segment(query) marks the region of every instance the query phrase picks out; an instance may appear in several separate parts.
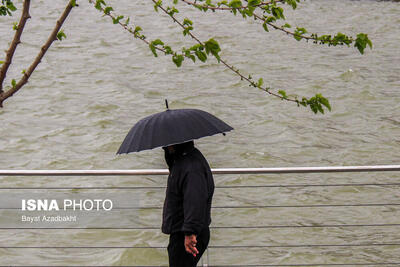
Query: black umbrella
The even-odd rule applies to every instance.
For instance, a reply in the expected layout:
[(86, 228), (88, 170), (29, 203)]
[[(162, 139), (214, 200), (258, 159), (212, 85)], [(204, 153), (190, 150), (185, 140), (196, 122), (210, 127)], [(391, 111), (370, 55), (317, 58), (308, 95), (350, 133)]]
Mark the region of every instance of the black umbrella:
[(166, 111), (154, 114), (144, 118), (135, 124), (126, 136), (117, 153), (120, 154), (139, 151), (181, 143), (204, 137), (227, 132), (233, 130), (233, 128), (221, 120), (209, 113), (198, 109), (168, 109), (168, 104), (166, 100), (167, 109)]

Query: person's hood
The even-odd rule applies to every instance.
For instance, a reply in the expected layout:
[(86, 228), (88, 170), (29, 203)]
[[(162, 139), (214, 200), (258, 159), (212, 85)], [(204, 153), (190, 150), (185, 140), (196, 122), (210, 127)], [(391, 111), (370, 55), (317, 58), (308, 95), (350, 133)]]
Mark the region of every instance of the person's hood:
[(169, 168), (170, 169), (171, 169), (176, 158), (183, 156), (188, 153), (194, 149), (194, 141), (191, 141), (183, 143), (173, 145), (174, 149), (174, 153), (170, 153), (166, 147), (163, 147), (164, 151), (165, 157), (166, 162)]

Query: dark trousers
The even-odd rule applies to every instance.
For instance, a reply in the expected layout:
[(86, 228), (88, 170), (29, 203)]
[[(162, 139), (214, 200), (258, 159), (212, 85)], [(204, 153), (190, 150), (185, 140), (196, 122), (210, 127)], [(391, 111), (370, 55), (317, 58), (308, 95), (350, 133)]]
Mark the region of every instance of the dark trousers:
[(169, 267), (195, 267), (206, 249), (208, 245), (210, 237), (210, 232), (208, 226), (202, 230), (202, 231), (197, 237), (197, 242), (196, 247), (200, 253), (195, 257), (187, 252), (186, 251), (184, 245), (184, 239), (185, 237), (183, 232), (174, 233), (170, 235), (168, 249), (167, 247), (169, 259)]

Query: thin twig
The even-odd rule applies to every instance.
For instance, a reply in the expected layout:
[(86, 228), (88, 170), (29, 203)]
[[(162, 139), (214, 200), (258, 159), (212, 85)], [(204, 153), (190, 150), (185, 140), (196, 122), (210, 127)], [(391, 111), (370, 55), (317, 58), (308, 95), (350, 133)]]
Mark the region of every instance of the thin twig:
[[(31, 17), (29, 13), (30, 1), (31, 0), (25, 0), (23, 6), (23, 8), (20, 20), (17, 27), (14, 37), (9, 49), (8, 49), (6, 53), (6, 57), (5, 61), (0, 70), (0, 94), (4, 93), (3, 92), (3, 83), (6, 77), (7, 72), (10, 65), (11, 65), (13, 56), (19, 43), (21, 43), (20, 39), (25, 26), (27, 20)], [(1, 102), (0, 105), (1, 107)]]
[[(266, 19), (255, 13), (253, 13), (253, 15), (254, 19), (262, 21), (276, 30), (278, 30), (292, 36), (296, 36), (306, 40), (320, 41), (317, 37), (311, 36), (306, 36), (302, 34), (297, 34), (288, 30), (283, 27), (280, 27), (272, 23), (267, 21)], [(190, 5), (200, 8), (206, 8), (212, 10), (232, 10), (245, 9), (251, 6), (248, 5), (235, 8), (227, 7), (215, 7), (205, 4), (201, 5), (187, 0), (180, 0)], [(265, 5), (271, 4), (273, 2), (266, 2), (256, 5), (252, 6), (254, 7), (259, 7)], [(284, 0), (280, 1), (275, 1), (275, 3), (282, 2), (284, 2)], [(330, 43), (332, 42), (327, 42)]]
[(27, 69), (22, 77), (17, 84), (7, 91), (0, 94), (0, 107), (2, 107), (2, 103), (8, 98), (10, 97), (23, 87), (27, 83), (29, 78), (38, 65), (49, 48), (56, 39), (57, 41), (57, 35), (61, 28), (61, 27), (68, 16), (73, 7), (74, 7), (73, 0), (70, 0), (61, 16), (57, 22), (52, 32), (46, 42), (41, 48), (39, 53), (33, 62), (28, 69)]
[[(251, 84), (249, 85), (251, 85), (260, 89), (264, 91), (273, 96), (280, 98), (280, 99), (292, 102), (299, 103), (299, 100), (286, 97), (284, 97), (276, 93), (270, 91), (268, 87), (264, 88), (260, 86), (259, 86), (253, 81), (249, 78), (240, 73), (239, 70), (235, 69), (234, 66), (230, 65), (224, 60), (221, 58), (219, 58), (219, 61), (229, 69), (235, 73), (239, 76), (240, 76), (241, 80), (245, 80)], [(159, 8), (165, 13), (169, 15), (173, 20), (175, 22), (181, 27), (185, 30), (185, 26), (173, 16), (169, 14), (167, 10), (162, 7), (162, 6), (158, 5), (158, 9)], [(201, 45), (204, 46), (203, 42), (202, 42), (195, 36), (194, 36), (189, 30), (188, 35)], [(154, 2), (153, 3), (157, 4), (156, 0), (151, 0)]]
[[(132, 34), (137, 38), (141, 40), (148, 45), (150, 45), (150, 42), (145, 39), (145, 37), (141, 38), (142, 37), (136, 37), (134, 30), (125, 23), (118, 21), (118, 24), (124, 28), (127, 31)], [(104, 15), (109, 17), (113, 19), (114, 21), (116, 18), (116, 16), (115, 16), (109, 12), (107, 13), (106, 13), (104, 8), (102, 7), (100, 7), (104, 14)], [(155, 46), (154, 47), (155, 49), (162, 52), (167, 53), (165, 49)], [(95, 1), (91, 0), (89, 0), (90, 3), (95, 5), (96, 4)]]
[[(184, 2), (188, 4), (196, 7), (207, 8), (211, 10), (226, 10), (241, 9), (245, 9), (249, 7), (250, 6), (244, 6), (236, 8), (227, 7), (220, 8), (222, 7), (213, 7), (206, 4), (202, 5), (191, 2), (187, 0), (181, 0)], [(253, 14), (254, 18), (262, 21), (274, 28), (274, 29), (282, 31), (286, 33), (294, 36), (296, 34), (287, 30), (282, 27), (277, 26), (271, 23), (266, 21), (266, 19), (254, 13)], [(311, 40), (316, 40), (316, 38), (304, 36), (300, 36), (303, 38), (308, 40), (313, 39)], [(271, 2), (265, 2), (265, 3), (254, 6), (255, 7), (262, 6), (263, 4), (266, 5), (271, 4)], [(284, 2), (282, 1), (274, 1), (277, 2)]]
[[(134, 35), (135, 38), (139, 39), (149, 46), (151, 46), (151, 42), (147, 40), (145, 36), (144, 35), (138, 36), (132, 28), (126, 23), (121, 23), (118, 19), (118, 24), (125, 30), (133, 35)], [(117, 16), (112, 14), (111, 12), (105, 12), (105, 8), (101, 7), (100, 6), (100, 10), (104, 13), (104, 16), (106, 16), (110, 17), (113, 21), (117, 20)], [(164, 47), (154, 46), (153, 47), (154, 49), (164, 53), (165, 55), (169, 54), (165, 48)], [(192, 58), (185, 53), (182, 53), (182, 57), (183, 56), (187, 58)], [(89, 4), (90, 3), (95, 5), (96, 3), (93, 1), (95, 0), (89, 0)], [(193, 55), (192, 51), (189, 55)]]
[[(263, 2), (259, 4), (255, 5), (249, 5), (237, 7), (236, 8), (230, 7), (212, 6), (205, 4), (197, 4), (197, 3), (186, 0), (180, 0), (183, 2), (189, 5), (196, 6), (194, 7), (200, 8), (204, 8), (212, 10), (228, 10), (230, 11), (236, 9), (234, 10), (241, 9), (246, 9), (250, 7), (259, 7), (268, 5), (272, 4), (272, 1), (268, 2)], [(276, 2), (274, 3), (284, 2), (284, 0), (278, 0), (273, 2)]]
[(255, 13), (253, 13), (254, 18), (260, 20), (269, 25), (275, 29), (284, 32), (289, 35), (301, 37), (302, 39), (309, 40), (319, 40), (315, 37), (301, 35), (299, 35), (287, 30), (283, 27), (280, 27), (275, 25), (271, 23), (266, 21), (266, 18), (264, 18), (259, 15)]

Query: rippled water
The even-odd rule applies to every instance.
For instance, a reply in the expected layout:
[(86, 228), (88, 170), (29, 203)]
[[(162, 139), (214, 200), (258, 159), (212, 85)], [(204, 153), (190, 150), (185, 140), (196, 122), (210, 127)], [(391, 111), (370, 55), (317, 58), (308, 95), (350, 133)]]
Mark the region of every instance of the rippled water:
[[(126, 133), (137, 120), (150, 114), (164, 110), (164, 99), (169, 98), (171, 108), (200, 108), (211, 112), (233, 126), (236, 130), (227, 135), (204, 138), (196, 143), (213, 167), (258, 167), (398, 164), (400, 149), (400, 5), (392, 2), (319, 0), (302, 2), (296, 12), (287, 10), (288, 23), (306, 27), (310, 32), (331, 33), (339, 31), (353, 35), (359, 32), (367, 32), (375, 47), (361, 56), (354, 48), (340, 47), (331, 48), (300, 42), (277, 32), (265, 33), (257, 22), (250, 20), (238, 20), (230, 14), (202, 13), (196, 10), (188, 11), (195, 24), (195, 33), (204, 41), (214, 36), (222, 45), (222, 58), (255, 78), (262, 77), (272, 88), (284, 88), (289, 93), (310, 96), (320, 92), (330, 99), (333, 111), (325, 115), (314, 115), (311, 111), (273, 98), (258, 90), (251, 88), (214, 60), (207, 63), (184, 62), (183, 67), (177, 69), (168, 57), (154, 58), (146, 46), (103, 17), (84, 0), (73, 12), (63, 28), (68, 38), (52, 46), (28, 84), (0, 109), (0, 169), (116, 169), (165, 168), (161, 151), (155, 150), (121, 156), (114, 155)], [(213, 226), (399, 223), (397, 206), (378, 207), (344, 207), (326, 208), (214, 209)], [(308, 187), (245, 189), (217, 189), (213, 205), (287, 205), (369, 203), (396, 203), (400, 196), (400, 186), (388, 187)], [(395, 243), (400, 239), (398, 227), (366, 227), (360, 228), (286, 228), (249, 230), (237, 229), (214, 229), (210, 245), (360, 244), (371, 243)], [(337, 247), (210, 250), (209, 259), (211, 264), (271, 264), (400, 262), (400, 246), (381, 246), (377, 247)], [(0, 265), (149, 265), (166, 264), (165, 249), (94, 249), (90, 250), (46, 249), (0, 249)], [(71, 246), (75, 245), (120, 246), (165, 246), (168, 238), (157, 230), (0, 230), (1, 246)], [(26, 69), (42, 45), (63, 8), (65, 1), (33, 1), (29, 21), (6, 81), (20, 77), (21, 69)], [(215, 176), (217, 185), (389, 182), (399, 182), (398, 173), (381, 174), (247, 175)], [(192, 44), (190, 39), (181, 37), (180, 30), (166, 16), (155, 14), (151, 2), (119, 0), (111, 3), (118, 12), (129, 15), (142, 28), (150, 39), (160, 38), (174, 47)], [(71, 177), (63, 179), (55, 177), (0, 177), (1, 186), (106, 186), (165, 185), (165, 177)], [(159, 226), (161, 210), (118, 210), (108, 217), (87, 219), (93, 225), (150, 226)], [(134, 192), (143, 205), (155, 206), (162, 205), (163, 189)], [(12, 23), (18, 19), (0, 17), (0, 47), (5, 50), (12, 37)], [(5, 225), (14, 219), (18, 211), (2, 210), (0, 224)]]

